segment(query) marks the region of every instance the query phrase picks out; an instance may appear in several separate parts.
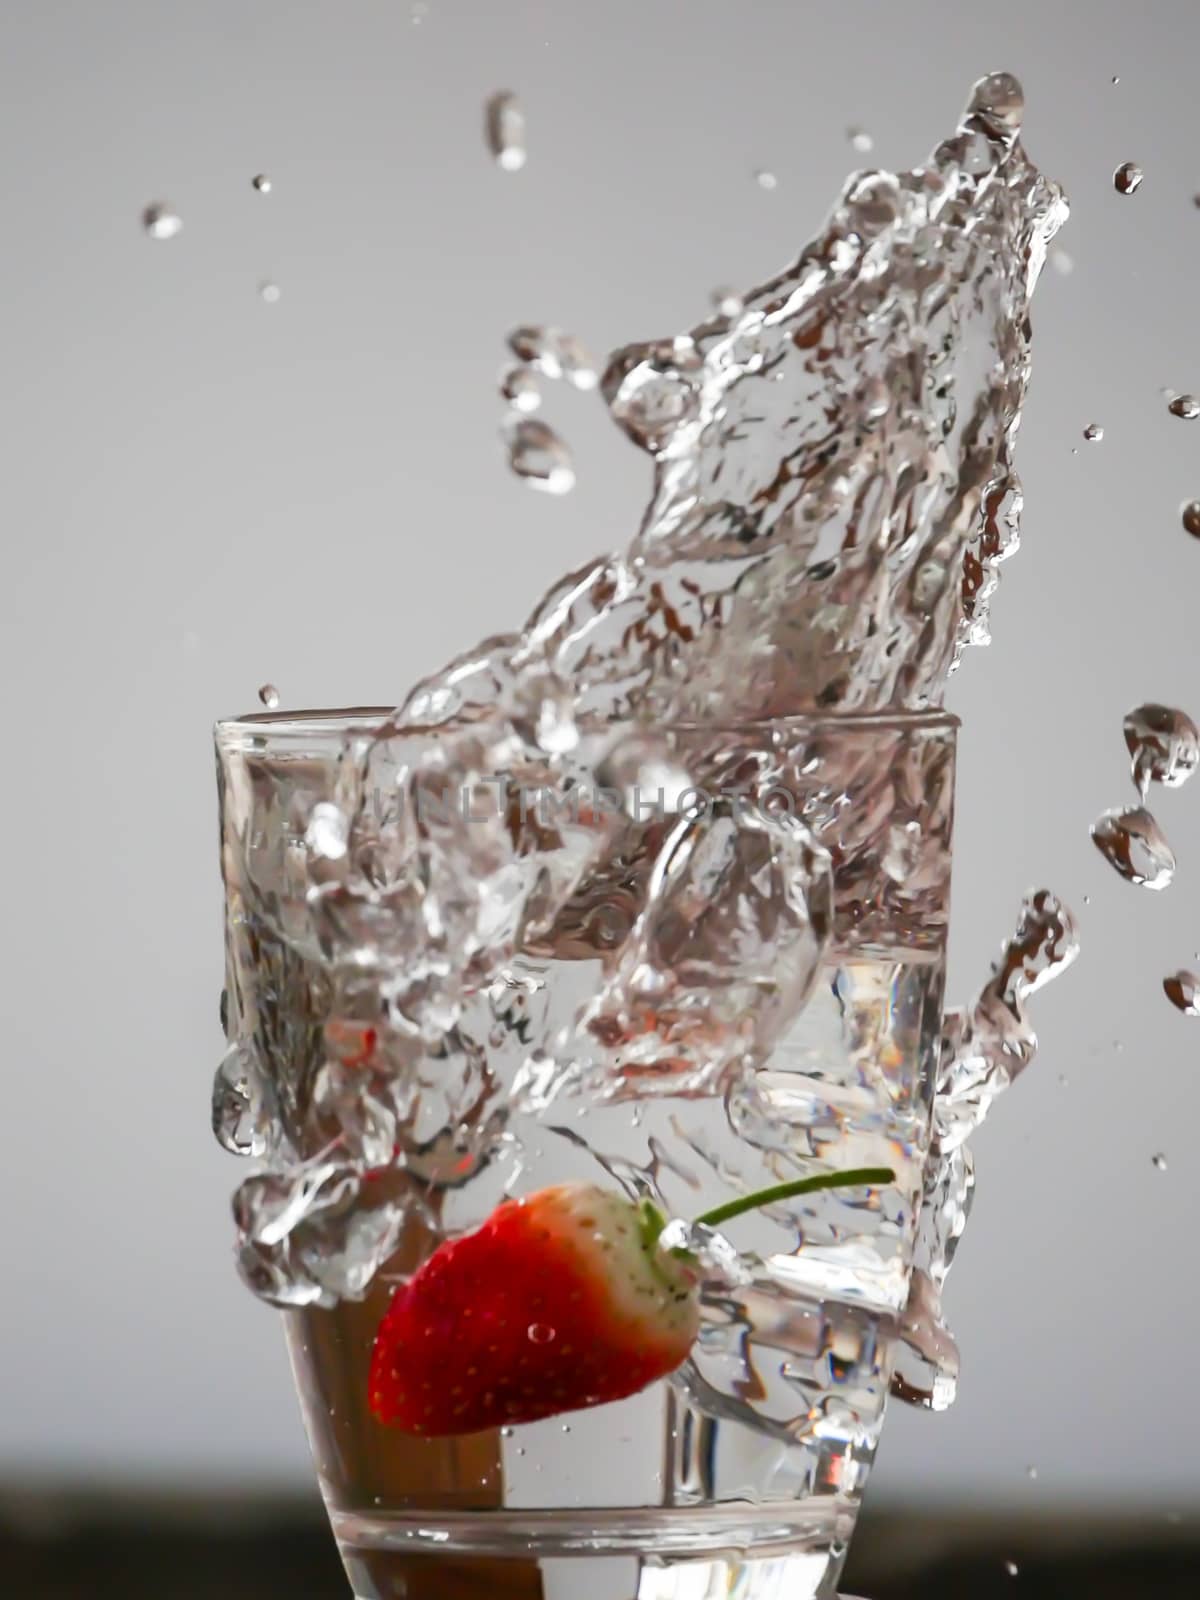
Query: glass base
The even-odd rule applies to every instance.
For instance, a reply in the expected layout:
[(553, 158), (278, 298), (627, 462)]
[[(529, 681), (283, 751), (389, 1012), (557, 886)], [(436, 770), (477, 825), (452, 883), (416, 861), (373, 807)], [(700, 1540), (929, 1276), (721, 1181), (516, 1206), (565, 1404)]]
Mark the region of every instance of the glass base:
[(332, 1514), (332, 1523), (356, 1600), (639, 1600), (834, 1600), (854, 1512), (828, 1504), (807, 1510), (802, 1525), (774, 1510), (746, 1506), (714, 1512), (596, 1512), (585, 1520), (575, 1512), (445, 1516)]

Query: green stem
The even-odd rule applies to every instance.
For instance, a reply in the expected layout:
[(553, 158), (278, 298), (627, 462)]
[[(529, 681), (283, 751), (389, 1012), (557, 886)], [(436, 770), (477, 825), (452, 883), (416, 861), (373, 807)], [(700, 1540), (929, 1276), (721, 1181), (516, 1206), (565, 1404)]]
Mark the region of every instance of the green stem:
[(695, 1218), (696, 1225), (715, 1227), (750, 1211), (798, 1196), (827, 1189), (892, 1183), (895, 1179), (894, 1170), (883, 1167), (870, 1167), (827, 1173), (766, 1188), (749, 1195), (733, 1199)]

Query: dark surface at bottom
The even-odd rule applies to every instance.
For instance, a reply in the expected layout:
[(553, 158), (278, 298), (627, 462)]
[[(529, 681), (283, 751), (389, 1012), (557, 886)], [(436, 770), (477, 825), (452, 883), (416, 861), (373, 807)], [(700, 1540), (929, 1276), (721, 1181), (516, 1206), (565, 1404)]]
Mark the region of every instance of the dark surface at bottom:
[[(349, 1589), (320, 1508), (302, 1501), (217, 1503), (126, 1499), (115, 1502), (27, 1494), (0, 1496), (0, 1593), (15, 1600), (142, 1600), (348, 1600)], [(1200, 1575), (1200, 1513), (1180, 1517), (1108, 1515), (1099, 1510), (1032, 1518), (996, 1513), (933, 1517), (891, 1511), (864, 1515), (843, 1585), (847, 1593), (882, 1600), (1035, 1600), (1144, 1596), (1152, 1600), (1194, 1600)], [(474, 1599), (474, 1590), (442, 1587), (439, 1600)], [(493, 1581), (485, 1600), (500, 1600)]]

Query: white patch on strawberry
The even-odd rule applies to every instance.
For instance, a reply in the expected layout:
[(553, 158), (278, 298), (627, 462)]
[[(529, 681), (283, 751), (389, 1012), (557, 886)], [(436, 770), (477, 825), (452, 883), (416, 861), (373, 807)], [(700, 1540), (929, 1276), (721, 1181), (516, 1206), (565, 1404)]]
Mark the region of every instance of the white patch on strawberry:
[(631, 1341), (679, 1348), (683, 1354), (690, 1349), (699, 1331), (698, 1276), (693, 1263), (660, 1249), (656, 1238), (648, 1238), (638, 1206), (624, 1195), (586, 1184), (568, 1184), (538, 1195), (538, 1213), (565, 1244), (570, 1243), (582, 1258), (583, 1270), (602, 1287), (614, 1325), (629, 1324), (624, 1337)]

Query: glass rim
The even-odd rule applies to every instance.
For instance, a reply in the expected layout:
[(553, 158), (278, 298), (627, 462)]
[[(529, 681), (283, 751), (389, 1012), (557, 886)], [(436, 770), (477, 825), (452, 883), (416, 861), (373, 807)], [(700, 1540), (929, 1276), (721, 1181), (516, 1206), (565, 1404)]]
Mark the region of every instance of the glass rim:
[[(666, 730), (669, 734), (707, 734), (813, 730), (905, 733), (956, 732), (961, 723), (956, 715), (941, 708), (919, 709), (890, 708), (864, 711), (812, 711), (720, 721), (672, 721)], [(395, 706), (359, 705), (345, 707), (270, 709), (218, 720), (214, 726), (215, 741), (222, 749), (237, 748), (252, 739), (281, 743), (318, 742), (323, 735), (338, 737), (371, 735), (395, 714)], [(431, 734), (467, 725), (451, 717), (440, 723), (412, 725), (411, 732)], [(615, 728), (645, 726), (632, 718), (611, 720), (604, 725)]]

